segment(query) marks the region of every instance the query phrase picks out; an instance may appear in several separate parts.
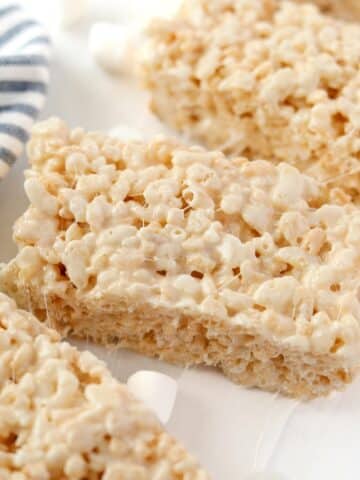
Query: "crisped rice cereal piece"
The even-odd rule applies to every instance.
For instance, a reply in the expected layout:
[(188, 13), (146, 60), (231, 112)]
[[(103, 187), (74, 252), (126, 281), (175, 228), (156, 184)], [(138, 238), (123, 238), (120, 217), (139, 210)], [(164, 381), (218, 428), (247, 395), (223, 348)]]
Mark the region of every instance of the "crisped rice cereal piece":
[(15, 297), (23, 308), (31, 308), (39, 318), (50, 321), (60, 333), (93, 339), (106, 345), (114, 344), (185, 365), (203, 364), (217, 366), (236, 382), (298, 397), (314, 397), (341, 388), (354, 377), (360, 360), (359, 291), (360, 252), (360, 210), (350, 203), (342, 206), (328, 203), (327, 190), (289, 164), (226, 158), (222, 153), (206, 151), (198, 147), (186, 148), (172, 141), (159, 139), (149, 143), (125, 142), (96, 133), (87, 134), (78, 129), (71, 131), (59, 120), (53, 119), (35, 127), (28, 149), (32, 169), (26, 172), (25, 189), (32, 205), (15, 224), (14, 236), (19, 248), (18, 256), (4, 268), (1, 274), (2, 288)]
[(322, 14), (314, 5), (302, 5), (274, 0), (185, 0), (178, 16), (171, 20), (155, 20), (149, 28), (149, 38), (140, 57), (140, 76), (151, 94), (151, 108), (162, 120), (190, 136), (200, 140), (208, 147), (222, 150), (227, 154), (243, 154), (250, 158), (262, 158), (277, 162), (287, 162), (294, 165), (301, 171), (318, 179), (333, 188), (338, 186), (346, 192), (341, 201), (359, 201), (360, 185), (360, 24), (343, 22)]
[(132, 396), (126, 386), (117, 382), (101, 362), (88, 352), (80, 352), (65, 342), (60, 342), (58, 334), (41, 323), (31, 314), (16, 308), (15, 302), (0, 292), (0, 479), (5, 480), (48, 480), (52, 479), (73, 480), (87, 479), (118, 480), (156, 480), (160, 479), (205, 480), (210, 479), (188, 453), (162, 429), (154, 415)]
[(360, 21), (360, 4), (359, 0), (294, 0), (301, 3), (314, 3), (320, 8), (322, 12), (331, 15), (350, 21)]

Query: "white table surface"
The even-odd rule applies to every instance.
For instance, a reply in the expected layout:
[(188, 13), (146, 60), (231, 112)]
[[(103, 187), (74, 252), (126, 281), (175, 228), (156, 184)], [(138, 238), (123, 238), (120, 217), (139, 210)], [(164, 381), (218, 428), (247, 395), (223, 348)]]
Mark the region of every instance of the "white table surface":
[[(198, 456), (216, 480), (234, 480), (258, 478), (254, 472), (268, 472), (263, 478), (294, 480), (357, 480), (360, 476), (360, 457), (358, 450), (360, 443), (360, 381), (356, 382), (343, 393), (304, 404), (254, 390), (247, 390), (232, 383), (215, 370), (202, 368), (185, 370), (126, 351), (110, 351), (88, 344), (80, 344), (81, 348), (91, 349), (107, 362), (116, 377), (124, 381), (138, 369), (152, 369), (162, 371), (179, 380), (179, 392), (173, 414), (167, 428)], [(60, 116), (72, 126), (80, 125), (88, 129), (106, 130), (118, 124), (125, 124), (138, 129), (147, 137), (167, 130), (146, 110), (146, 94), (137, 88), (133, 79), (110, 77), (96, 66), (87, 50), (87, 36), (90, 23), (96, 19), (121, 19), (120, 2), (100, 1), (101, 11), (94, 9), (91, 17), (72, 30), (55, 35), (51, 88), (43, 118), (53, 115)], [(23, 157), (13, 168), (9, 175), (0, 185), (0, 261), (7, 261), (16, 252), (11, 240), (11, 225), (27, 204), (22, 187), (22, 172), (27, 162)]]

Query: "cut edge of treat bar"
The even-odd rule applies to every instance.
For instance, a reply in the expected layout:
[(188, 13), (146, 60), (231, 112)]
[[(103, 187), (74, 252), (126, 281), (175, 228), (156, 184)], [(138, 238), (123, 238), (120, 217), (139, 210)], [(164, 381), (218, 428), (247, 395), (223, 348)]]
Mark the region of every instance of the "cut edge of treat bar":
[(330, 354), (316, 354), (299, 350), (264, 337), (254, 329), (219, 321), (215, 316), (195, 314), (191, 311), (177, 310), (152, 305), (150, 302), (134, 303), (133, 299), (124, 297), (115, 299), (113, 304), (100, 298), (95, 302), (85, 298), (78, 300), (74, 291), (65, 299), (49, 295), (45, 296), (21, 281), (21, 273), (14, 259), (0, 273), (0, 285), (7, 293), (15, 298), (22, 307), (32, 310), (38, 318), (57, 330), (60, 334), (93, 341), (108, 347), (127, 348), (151, 357), (155, 357), (180, 366), (205, 365), (219, 368), (232, 381), (239, 384), (306, 400), (327, 395), (335, 390), (341, 391), (354, 380), (359, 371), (359, 366), (335, 357), (336, 349), (342, 347), (341, 339), (335, 344)]

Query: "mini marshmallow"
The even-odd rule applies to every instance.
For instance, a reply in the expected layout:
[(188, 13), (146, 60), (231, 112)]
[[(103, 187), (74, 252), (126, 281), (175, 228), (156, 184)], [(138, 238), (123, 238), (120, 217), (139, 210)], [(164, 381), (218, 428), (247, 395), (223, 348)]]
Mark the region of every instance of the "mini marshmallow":
[(74, 25), (86, 16), (89, 7), (88, 0), (53, 0), (49, 1), (37, 0), (27, 0), (26, 3), (27, 8), (34, 12), (35, 16), (41, 20), (52, 32), (55, 29), (68, 28)]
[(104, 22), (99, 22), (94, 24), (91, 28), (89, 36), (89, 50), (98, 64), (103, 68), (111, 73), (131, 73), (133, 66), (133, 54), (136, 50), (141, 39), (140, 33), (141, 29), (137, 24), (131, 24), (127, 26)]
[(173, 410), (177, 393), (177, 383), (173, 378), (161, 373), (153, 371), (147, 371), (139, 371), (128, 378), (127, 385), (131, 392), (150, 409), (155, 412), (160, 421), (165, 425), (169, 420)]
[(129, 127), (125, 125), (119, 125), (108, 131), (109, 135), (123, 141), (139, 141), (143, 140), (143, 137), (140, 132), (136, 129)]

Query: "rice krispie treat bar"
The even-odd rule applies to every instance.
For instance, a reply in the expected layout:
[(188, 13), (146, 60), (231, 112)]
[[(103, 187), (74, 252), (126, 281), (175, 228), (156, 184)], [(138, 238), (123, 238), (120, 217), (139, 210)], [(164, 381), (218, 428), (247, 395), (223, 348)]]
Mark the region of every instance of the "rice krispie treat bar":
[(360, 21), (360, 4), (359, 0), (296, 0), (297, 2), (304, 3), (309, 3), (311, 2), (316, 3), (322, 12), (350, 21)]
[(60, 332), (132, 349), (183, 365), (203, 364), (217, 366), (236, 382), (298, 397), (323, 395), (334, 389), (340, 389), (353, 378), (360, 362), (360, 309), (359, 286), (360, 256), (360, 211), (351, 204), (340, 206), (327, 203), (326, 191), (313, 179), (302, 174), (292, 166), (261, 161), (250, 162), (243, 158), (229, 160), (221, 153), (205, 151), (198, 147), (187, 148), (168, 140), (156, 140), (148, 144), (137, 142), (126, 143), (95, 133), (86, 134), (80, 129), (71, 131), (59, 120), (54, 119), (36, 126), (28, 148), (32, 169), (27, 172), (25, 186), (31, 205), (15, 225), (14, 236), (19, 248), (18, 256), (1, 271), (1, 287), (17, 299), (21, 306), (33, 310), (38, 317), (49, 322)]
[(163, 430), (153, 415), (131, 395), (125, 386), (118, 383), (100, 361), (88, 352), (81, 353), (67, 343), (59, 341), (58, 333), (46, 327), (30, 314), (17, 308), (14, 302), (0, 293), (0, 479), (5, 480), (79, 480), (83, 479), (94, 480), (205, 480), (209, 478), (184, 449)]
[(360, 186), (360, 25), (343, 22), (322, 14), (314, 5), (302, 5), (274, 0), (185, 0), (178, 16), (172, 20), (155, 20), (149, 28), (149, 38), (141, 57), (140, 75), (151, 94), (151, 108), (162, 120), (188, 135), (199, 139), (210, 148), (220, 149), (227, 154), (243, 154), (250, 158), (263, 158), (279, 162), (285, 161), (332, 187), (339, 186), (347, 192), (344, 201), (359, 199)]

